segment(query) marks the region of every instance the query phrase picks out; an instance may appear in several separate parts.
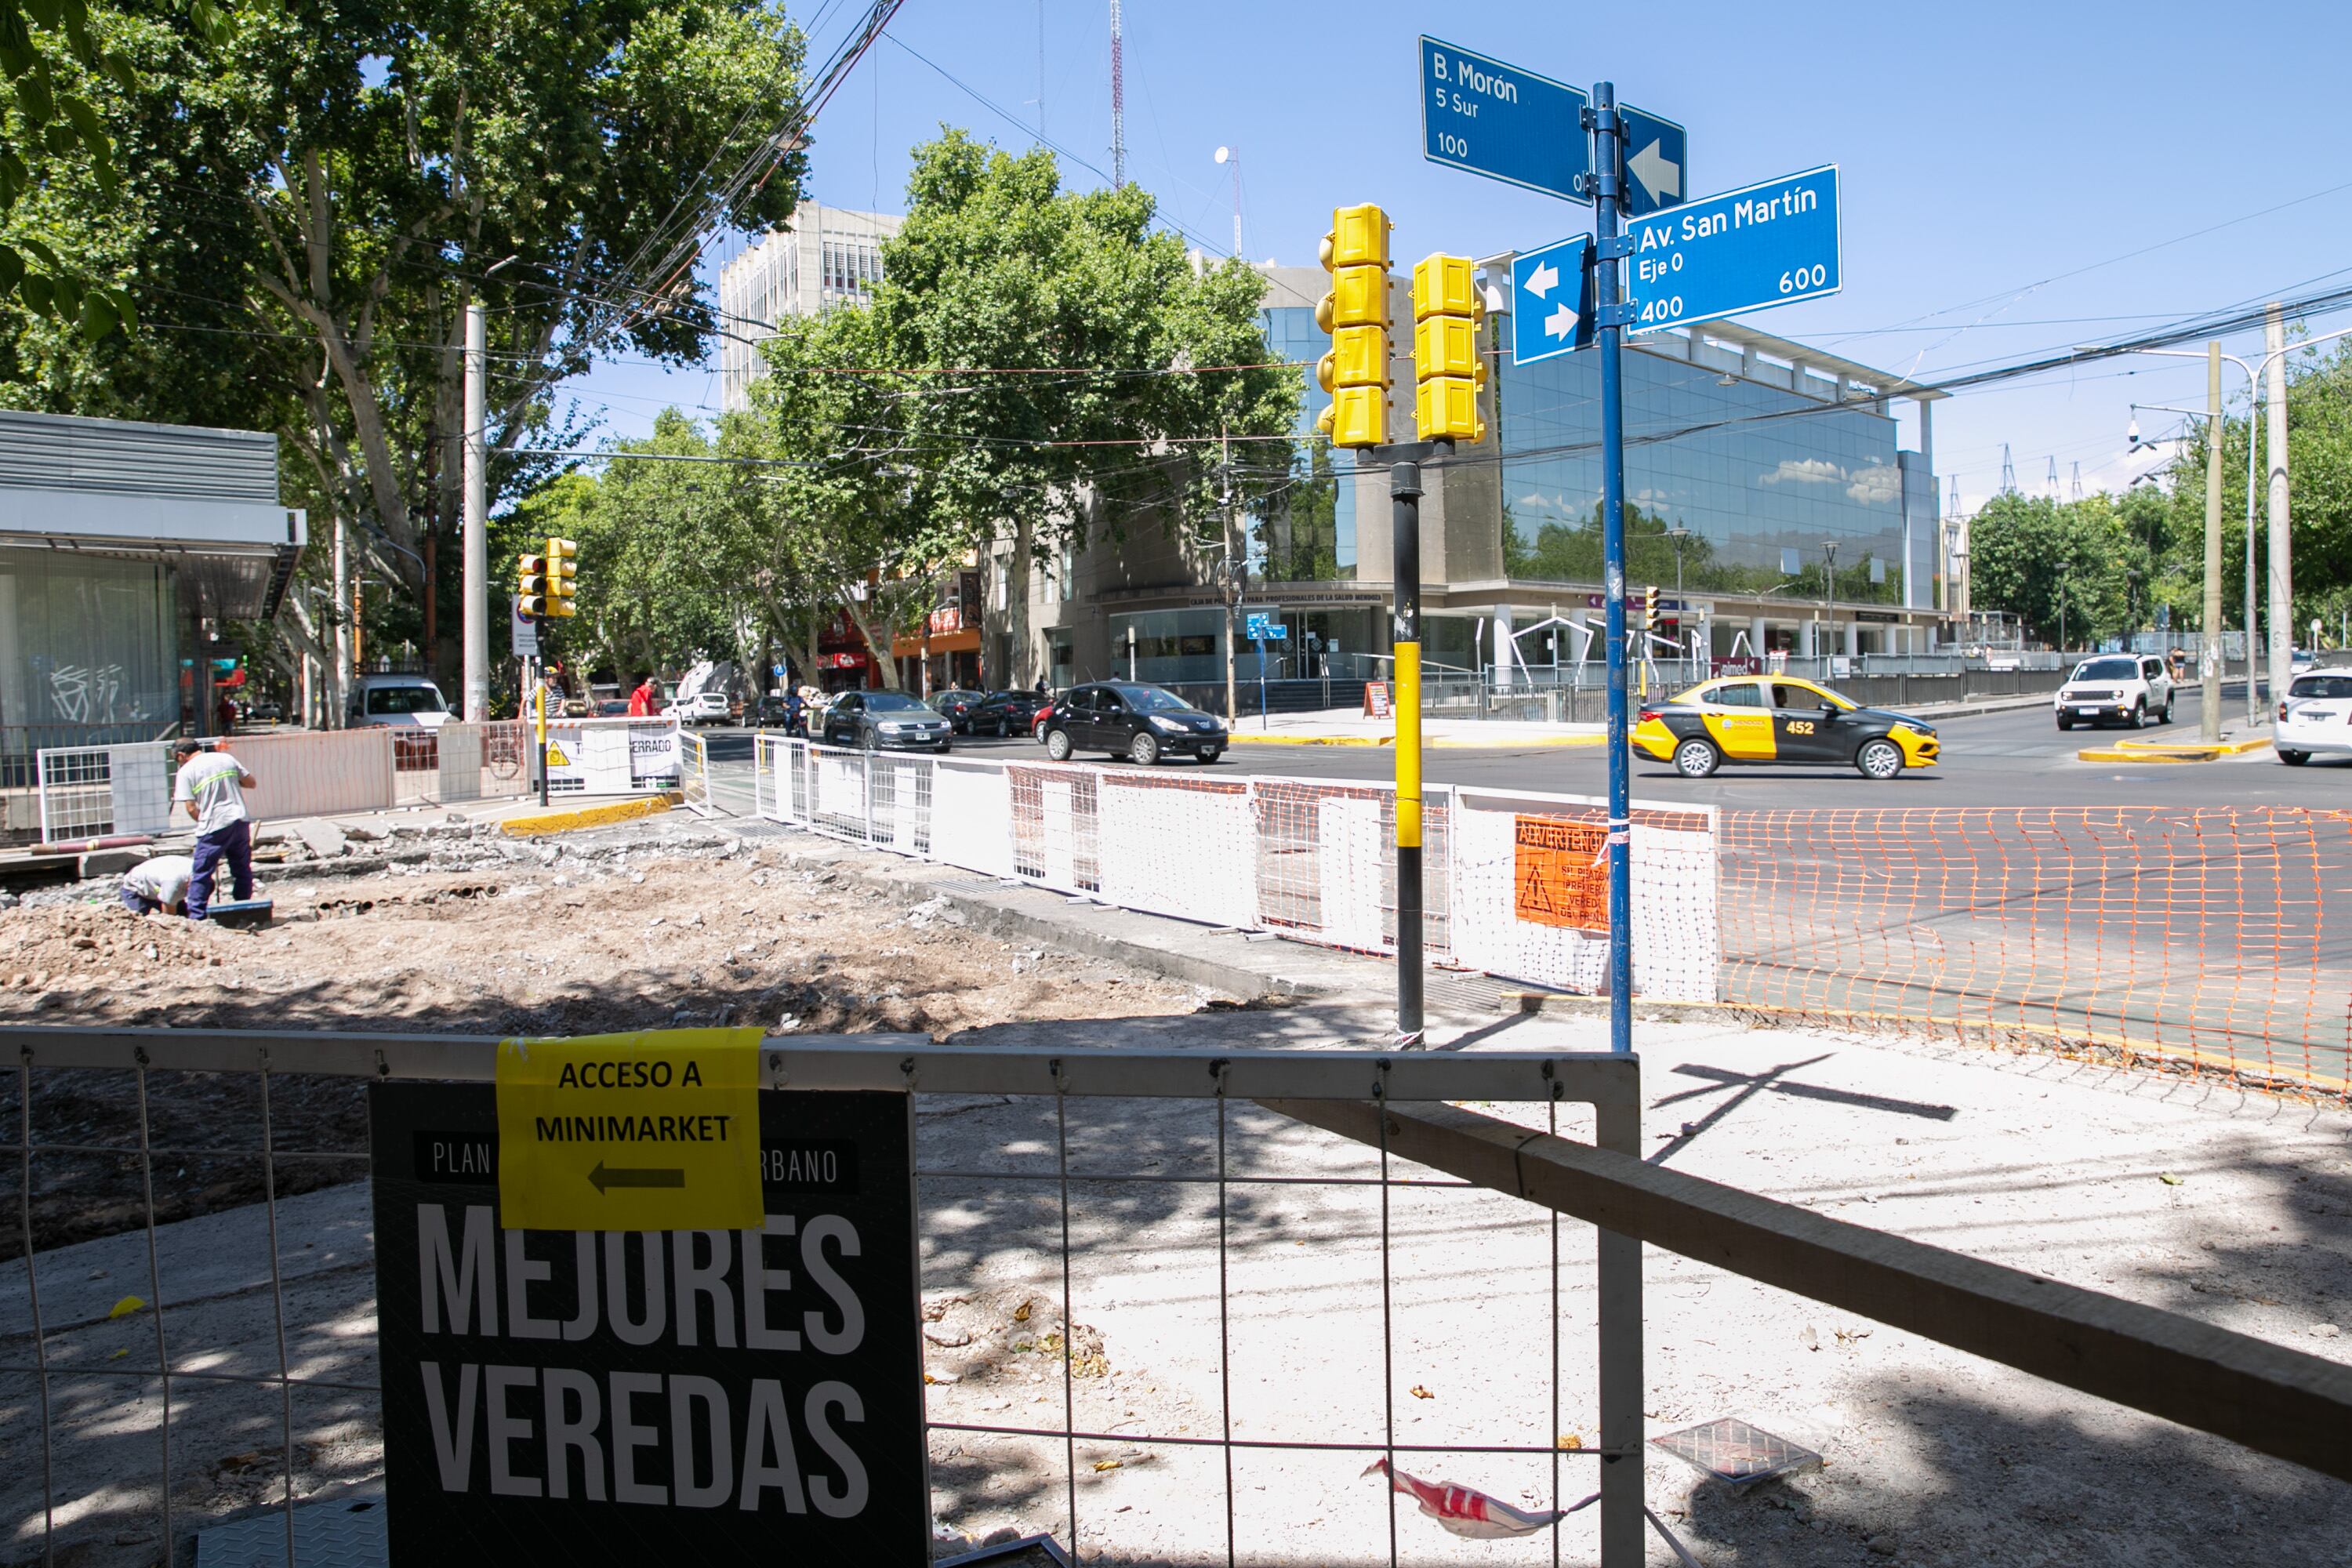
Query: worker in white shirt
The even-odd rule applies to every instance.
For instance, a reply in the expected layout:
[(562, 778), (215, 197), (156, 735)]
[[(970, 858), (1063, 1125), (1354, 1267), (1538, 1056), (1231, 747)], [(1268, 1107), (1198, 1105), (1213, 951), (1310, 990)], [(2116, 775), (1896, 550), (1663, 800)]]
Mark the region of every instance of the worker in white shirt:
[(125, 873), (118, 894), (124, 907), (137, 915), (161, 910), (170, 914), (181, 914), (194, 874), (194, 859), (187, 856), (168, 855), (151, 858)]
[(205, 920), (216, 868), (225, 860), (230, 871), (235, 900), (241, 902), (251, 899), (253, 887), (249, 817), (241, 792), (257, 783), (230, 753), (202, 739), (184, 738), (176, 747), (179, 762), (173, 798), (195, 822), (197, 833), (184, 912), (191, 921)]

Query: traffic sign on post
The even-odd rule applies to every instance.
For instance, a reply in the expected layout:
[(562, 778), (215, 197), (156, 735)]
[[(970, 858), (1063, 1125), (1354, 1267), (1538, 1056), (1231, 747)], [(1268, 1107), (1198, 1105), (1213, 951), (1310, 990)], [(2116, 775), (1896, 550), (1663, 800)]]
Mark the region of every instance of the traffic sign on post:
[(1634, 309), (1631, 330), (1638, 332), (1697, 322), (1837, 292), (1842, 286), (1838, 167), (1830, 165), (1629, 222), (1625, 294)]
[(1420, 45), (1424, 152), (1426, 158), (1570, 200), (1591, 201), (1581, 186), (1591, 159), (1581, 116), (1590, 100), (1584, 90), (1423, 35)]
[(1626, 171), (1630, 177), (1624, 188), (1624, 205), (1629, 216), (1638, 216), (1683, 204), (1688, 189), (1685, 129), (1680, 124), (1630, 106), (1620, 105)]
[(1510, 299), (1514, 363), (1524, 365), (1591, 345), (1595, 314), (1591, 308), (1591, 236), (1579, 235), (1515, 257), (1512, 264)]

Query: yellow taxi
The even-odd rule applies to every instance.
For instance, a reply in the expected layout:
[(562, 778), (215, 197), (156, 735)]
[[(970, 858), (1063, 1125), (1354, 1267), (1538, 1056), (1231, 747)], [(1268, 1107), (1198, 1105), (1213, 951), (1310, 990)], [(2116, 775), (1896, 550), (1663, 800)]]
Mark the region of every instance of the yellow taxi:
[(1745, 675), (1710, 679), (1659, 703), (1641, 707), (1631, 738), (1633, 746), (1689, 778), (1709, 777), (1724, 763), (1851, 765), (1872, 779), (1891, 780), (1906, 769), (1934, 766), (1940, 752), (1935, 729), (1903, 713), (1864, 706), (1812, 681), (1780, 675)]

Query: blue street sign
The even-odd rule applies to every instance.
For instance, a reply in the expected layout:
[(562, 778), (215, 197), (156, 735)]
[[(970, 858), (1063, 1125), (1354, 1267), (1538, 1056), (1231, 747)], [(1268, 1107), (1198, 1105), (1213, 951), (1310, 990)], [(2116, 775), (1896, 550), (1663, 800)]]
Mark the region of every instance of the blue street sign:
[(1252, 641), (1287, 640), (1287, 626), (1266, 615), (1252, 614), (1245, 617), (1245, 634)]
[(1584, 90), (1424, 36), (1420, 39), (1421, 83), (1425, 158), (1567, 199), (1588, 202), (1592, 198), (1578, 188), (1590, 163), (1589, 140), (1580, 119), (1589, 100)]
[(1625, 206), (1628, 216), (1638, 216), (1683, 204), (1688, 192), (1687, 132), (1682, 125), (1628, 105), (1620, 105), (1626, 169)]
[(1631, 220), (1627, 226), (1626, 299), (1633, 307), (1633, 332), (1688, 324), (1837, 292), (1842, 287), (1838, 168), (1832, 165), (1738, 190), (1669, 212)]
[(1580, 235), (1515, 257), (1512, 267), (1510, 298), (1506, 309), (1511, 313), (1513, 354), (1517, 364), (1528, 364), (1590, 345), (1592, 340), (1591, 272), (1589, 261), (1591, 237)]
[[(1569, 200), (1591, 203), (1581, 181), (1590, 169), (1590, 137), (1581, 119), (1590, 99), (1585, 90), (1423, 35), (1420, 40), (1421, 83), (1425, 158)], [(1688, 188), (1686, 130), (1676, 122), (1621, 103), (1627, 165), (1626, 211), (1644, 214), (1682, 203)]]

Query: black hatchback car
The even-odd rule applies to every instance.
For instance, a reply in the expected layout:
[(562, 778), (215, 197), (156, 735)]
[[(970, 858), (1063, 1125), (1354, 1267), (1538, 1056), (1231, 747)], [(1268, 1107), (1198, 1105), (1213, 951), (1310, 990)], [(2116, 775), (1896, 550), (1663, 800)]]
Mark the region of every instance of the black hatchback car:
[(825, 710), (820, 737), (824, 743), (866, 749), (906, 749), (947, 752), (950, 734), (949, 721), (915, 698), (900, 691), (847, 692), (835, 698)]
[(929, 700), (929, 705), (949, 720), (953, 731), (960, 733), (971, 732), (971, 717), (973, 710), (983, 699), (985, 694), (975, 689), (951, 689), (933, 693)]
[(1106, 752), (1148, 766), (1169, 753), (1190, 754), (1203, 763), (1215, 762), (1229, 742), (1225, 723), (1157, 686), (1128, 682), (1106, 682), (1079, 686), (1056, 698), (1043, 736), (1049, 756), (1058, 763), (1079, 752)]
[(1042, 700), (1031, 691), (997, 691), (990, 694), (971, 707), (967, 716), (966, 726), (971, 734), (1003, 737), (1024, 734), (1030, 730)]

